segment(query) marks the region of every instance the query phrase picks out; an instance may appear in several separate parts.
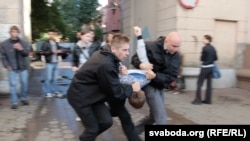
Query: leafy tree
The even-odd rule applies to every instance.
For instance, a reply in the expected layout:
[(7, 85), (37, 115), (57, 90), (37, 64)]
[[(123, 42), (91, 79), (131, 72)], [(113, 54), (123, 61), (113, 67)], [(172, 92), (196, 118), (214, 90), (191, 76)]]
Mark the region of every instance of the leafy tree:
[(65, 15), (67, 23), (71, 24), (72, 26), (76, 26), (81, 27), (82, 24), (89, 24), (92, 20), (93, 22), (93, 17), (95, 17), (98, 15), (98, 11), (96, 10), (99, 5), (98, 0), (65, 0), (63, 4), (61, 9), (63, 14)]
[(72, 32), (67, 34), (70, 35), (70, 39), (73, 40), (75, 37), (75, 32), (81, 30), (81, 28), (84, 24), (87, 25), (91, 23), (91, 22), (95, 22), (96, 18), (99, 14), (100, 13), (96, 10), (99, 5), (98, 0), (64, 0), (64, 2), (62, 2), (61, 7), (60, 9), (65, 18), (65, 21), (68, 25), (71, 31)]
[(53, 4), (52, 2), (51, 4), (44, 0), (31, 0), (32, 11), (31, 12), (32, 33), (32, 37), (33, 41), (39, 39), (41, 34), (47, 31), (47, 29), (53, 28), (54, 29), (64, 34), (66, 33), (68, 28), (63, 19), (63, 17), (58, 8), (60, 3), (59, 2), (58, 0), (54, 0)]
[[(81, 30), (81, 28), (83, 24), (88, 25), (92, 22), (95, 22), (94, 23), (98, 20), (100, 20), (101, 15), (100, 17), (99, 11), (96, 10), (99, 5), (98, 0), (53, 0), (53, 3), (49, 3), (48, 0), (31, 0), (32, 10), (31, 14), (32, 24), (32, 37), (34, 41), (40, 38), (46, 31), (48, 29), (52, 28), (57, 30), (63, 35), (68, 37), (72, 42), (74, 38), (75, 40), (75, 32)], [(100, 38), (100, 32), (99, 27), (95, 26), (96, 35)]]

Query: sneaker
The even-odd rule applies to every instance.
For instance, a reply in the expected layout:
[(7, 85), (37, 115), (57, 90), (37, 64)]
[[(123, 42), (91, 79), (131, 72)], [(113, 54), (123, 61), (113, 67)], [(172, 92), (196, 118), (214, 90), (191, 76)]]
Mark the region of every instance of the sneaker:
[(46, 96), (48, 98), (50, 98), (54, 96), (50, 93), (47, 93)]
[(54, 93), (55, 97), (61, 98), (62, 96), (63, 98), (63, 94), (59, 93), (60, 92), (56, 92)]
[(77, 116), (75, 120), (80, 122), (82, 120), (78, 117)]
[(173, 91), (172, 94), (173, 94), (177, 95), (181, 93), (178, 91)]
[(17, 105), (13, 105), (12, 104), (11, 109), (18, 109), (18, 106)]
[(21, 101), (23, 105), (29, 105), (29, 102), (27, 100), (23, 100)]

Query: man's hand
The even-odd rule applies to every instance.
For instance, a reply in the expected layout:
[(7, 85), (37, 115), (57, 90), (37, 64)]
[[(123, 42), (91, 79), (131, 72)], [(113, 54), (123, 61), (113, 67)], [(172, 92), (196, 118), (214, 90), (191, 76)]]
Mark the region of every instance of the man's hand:
[(178, 86), (177, 85), (176, 81), (173, 81), (170, 85), (170, 86), (174, 87)]
[(123, 65), (119, 67), (119, 73), (123, 75), (127, 75), (128, 73), (128, 71), (126, 66)]
[(15, 43), (13, 46), (14, 48), (20, 51), (24, 49), (23, 48), (21, 44), (19, 43)]
[(152, 70), (148, 70), (146, 73), (146, 76), (147, 80), (151, 80), (155, 78), (156, 76), (156, 75)]
[(141, 28), (137, 26), (134, 27), (134, 32), (135, 36), (139, 36), (142, 35), (141, 30)]
[(77, 67), (72, 67), (72, 71), (75, 72), (76, 72), (80, 69)]
[(133, 92), (137, 92), (140, 91), (141, 87), (140, 88), (140, 83), (138, 82), (134, 82), (132, 85)]
[(11, 66), (7, 66), (8, 71), (12, 71), (13, 70)]
[(62, 53), (62, 50), (55, 50), (57, 51), (52, 51), (53, 54), (57, 54)]
[(152, 70), (153, 68), (153, 64), (147, 64), (149, 63), (145, 64), (147, 63), (141, 63), (139, 66), (140, 69), (145, 70)]

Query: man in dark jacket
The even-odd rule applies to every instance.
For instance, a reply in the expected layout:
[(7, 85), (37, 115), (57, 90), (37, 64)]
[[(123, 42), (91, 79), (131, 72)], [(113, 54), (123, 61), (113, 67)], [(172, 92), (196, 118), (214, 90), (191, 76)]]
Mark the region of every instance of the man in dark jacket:
[[(211, 104), (212, 88), (212, 78), (214, 63), (217, 59), (217, 54), (215, 48), (211, 45), (212, 39), (213, 38), (209, 35), (204, 35), (203, 43), (205, 44), (205, 45), (202, 50), (201, 57), (200, 59), (202, 62), (201, 70), (198, 78), (197, 85), (196, 97), (195, 98), (193, 102), (192, 100), (192, 104), (199, 105), (203, 103), (207, 104)], [(201, 88), (205, 79), (207, 79), (207, 84), (205, 100), (203, 102), (201, 99)]]
[[(119, 72), (119, 62), (124, 60), (128, 57), (129, 53), (129, 39), (125, 36), (121, 34), (117, 34), (112, 41), (111, 47), (111, 51), (109, 50), (101, 49), (93, 54), (88, 60), (80, 69), (75, 75), (73, 79), (67, 92), (68, 98), (69, 103), (74, 109), (80, 118), (82, 123), (85, 128), (83, 133), (80, 137), (80, 141), (94, 141), (97, 136), (109, 128), (112, 124), (112, 117), (109, 110), (105, 104), (105, 101), (113, 102), (115, 106), (122, 104), (124, 104), (125, 99), (131, 96), (133, 92), (136, 92), (140, 90), (139, 82), (136, 82), (131, 85), (125, 85), (120, 83), (118, 74)], [(133, 126), (129, 125), (130, 130), (134, 130)]]
[(51, 30), (48, 30), (49, 39), (42, 44), (41, 51), (42, 55), (44, 55), (46, 64), (45, 71), (46, 69), (46, 76), (44, 84), (44, 93), (47, 98), (55, 96), (61, 97), (63, 95), (58, 92), (57, 84), (56, 83), (58, 75), (58, 56), (62, 54), (63, 52), (62, 48), (59, 46), (57, 40), (56, 42), (55, 32), (53, 29), (49, 29)]
[[(151, 124), (155, 123), (157, 125), (163, 125), (167, 124), (167, 118), (164, 100), (164, 88), (169, 89), (171, 85), (175, 85), (175, 81), (178, 75), (180, 62), (180, 56), (178, 52), (177, 52), (181, 43), (181, 40), (179, 34), (175, 32), (171, 32), (165, 37), (160, 37), (155, 41), (149, 41), (145, 42), (146, 48), (147, 56), (149, 60), (150, 64), (145, 64), (141, 63), (136, 53), (132, 58), (132, 63), (136, 69), (137, 68), (145, 70), (150, 70), (152, 69), (155, 74), (155, 78), (151, 80), (150, 84), (143, 88), (144, 92), (145, 90), (146, 99), (150, 109), (150, 115), (145, 118), (141, 120), (137, 126), (138, 134), (143, 133), (145, 124)], [(138, 36), (138, 40), (142, 38), (142, 36)]]
[(17, 90), (17, 80), (16, 76), (19, 75), (21, 82), (21, 91), (20, 95), (21, 101), (23, 105), (29, 105), (29, 103), (27, 99), (28, 85), (28, 70), (27, 72), (28, 66), (27, 61), (26, 59), (29, 54), (30, 46), (28, 43), (18, 37), (19, 32), (19, 28), (16, 26), (12, 26), (10, 29), (10, 35), (11, 35), (10, 39), (8, 39), (2, 42), (1, 47), (2, 59), (3, 65), (8, 71), (8, 75), (10, 91), (11, 97), (12, 109), (17, 109), (18, 103), (18, 98), (16, 88)]

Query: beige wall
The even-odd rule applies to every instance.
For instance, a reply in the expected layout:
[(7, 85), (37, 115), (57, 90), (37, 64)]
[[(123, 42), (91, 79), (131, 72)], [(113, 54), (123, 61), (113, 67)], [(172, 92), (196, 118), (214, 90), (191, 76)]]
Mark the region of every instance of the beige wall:
[(27, 40), (31, 40), (31, 23), (30, 19), (31, 5), (31, 1), (29, 0), (1, 0), (0, 5), (0, 42), (8, 38), (9, 38), (9, 30), (10, 26), (15, 25), (16, 25), (20, 28), (21, 32), (21, 35), (19, 35)]
[[(178, 31), (180, 32), (183, 38), (183, 43), (181, 48), (185, 54), (185, 66), (199, 66), (200, 64), (199, 58), (201, 50), (203, 45), (201, 41), (204, 34), (209, 34), (213, 36), (214, 40), (213, 44), (216, 48), (218, 52), (219, 60), (218, 62), (221, 68), (235, 68), (240, 67), (239, 63), (239, 59), (237, 54), (238, 49), (242, 49), (243, 45), (246, 43), (247, 29), (247, 17), (248, 11), (247, 4), (248, 6), (247, 0), (236, 1), (218, 0), (202, 0), (204, 1), (199, 1), (198, 6), (193, 9), (185, 9), (178, 5), (177, 8), (177, 15), (178, 19), (177, 26)], [(232, 26), (228, 26), (228, 24), (235, 23), (235, 43), (229, 47), (224, 45), (231, 40), (228, 34), (234, 32), (217, 32), (217, 26), (218, 21), (223, 21), (225, 26), (225, 31), (231, 30)], [(198, 42), (196, 42), (194, 37), (198, 38)], [(224, 36), (224, 39), (220, 38)], [(218, 29), (219, 30), (223, 31), (222, 29)]]
[[(133, 34), (131, 29), (132, 29), (134, 22), (134, 0), (122, 0), (120, 1), (121, 3), (121, 20), (122, 24), (121, 29), (124, 34), (130, 37), (133, 37)], [(125, 61), (124, 60), (124, 65), (131, 67), (130, 66), (130, 60), (131, 56), (130, 58)], [(133, 40), (131, 40), (131, 47), (133, 44)], [(132, 52), (133, 48), (130, 48), (130, 52)]]
[(246, 39), (248, 44), (250, 44), (250, 13), (249, 15), (250, 11), (250, 1), (248, 1), (247, 7), (247, 11), (245, 12), (249, 13), (247, 15), (247, 39)]
[(177, 27), (177, 16), (176, 18), (177, 12), (177, 7), (178, 1), (174, 0), (156, 0), (156, 18), (157, 16), (156, 23), (155, 21), (157, 31), (156, 36), (156, 37), (160, 36), (164, 36), (168, 33), (172, 31), (175, 31)]
[[(202, 41), (203, 35), (208, 34), (214, 37), (214, 42), (212, 43), (217, 49), (219, 58), (218, 62), (221, 68), (229, 68), (234, 69), (242, 67), (242, 54), (244, 51), (247, 43), (250, 43), (250, 4), (249, 0), (232, 1), (224, 0), (200, 0), (196, 8), (190, 9), (186, 9), (181, 6), (177, 0), (158, 0), (154, 1), (150, 0), (122, 0), (123, 14), (123, 29), (126, 34), (133, 38), (131, 31), (131, 27), (135, 24), (142, 26), (147, 26), (151, 35), (150, 39), (154, 39), (159, 36), (165, 35), (171, 31), (176, 30), (181, 34), (183, 40), (181, 48), (182, 51), (185, 55), (184, 66), (189, 67), (199, 67), (201, 63), (199, 59), (201, 50), (203, 46)], [(135, 50), (131, 50), (133, 54)]]

